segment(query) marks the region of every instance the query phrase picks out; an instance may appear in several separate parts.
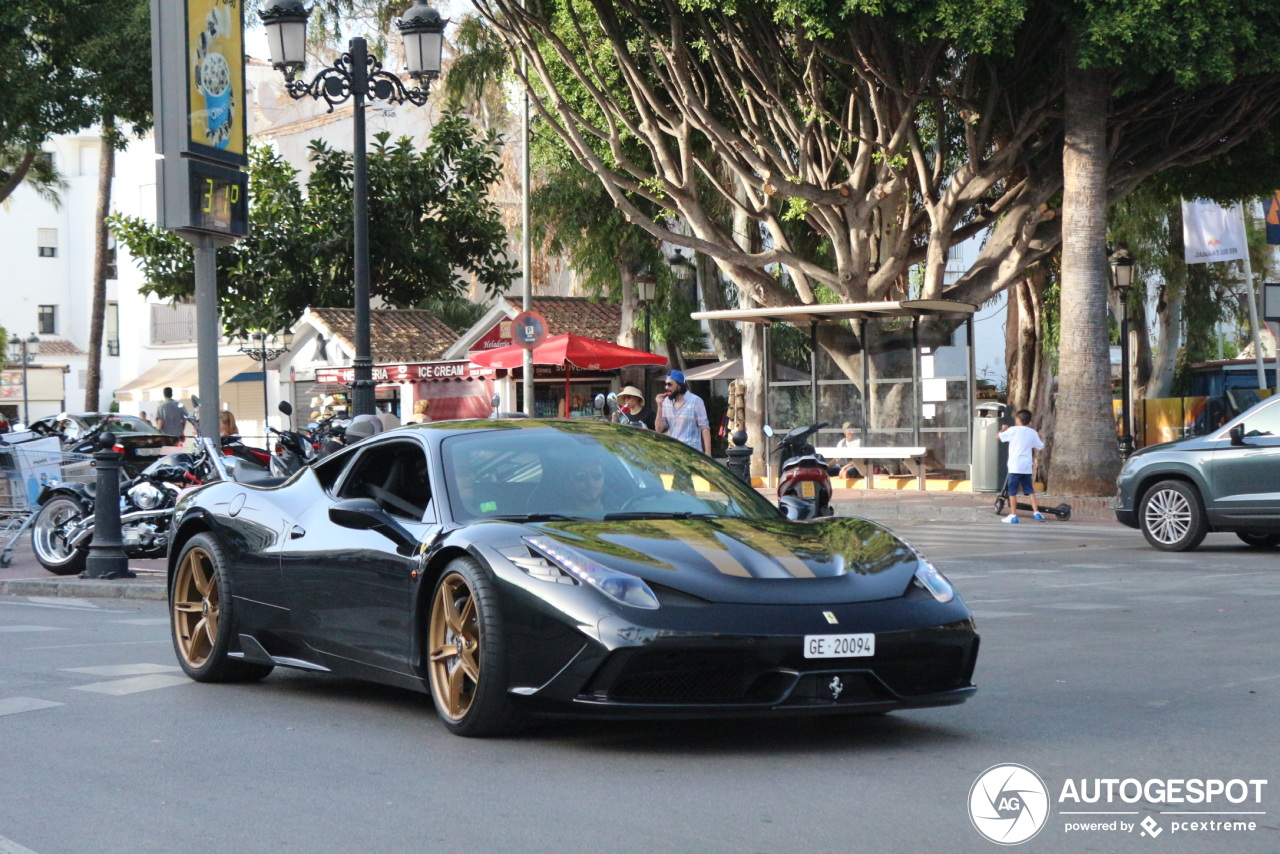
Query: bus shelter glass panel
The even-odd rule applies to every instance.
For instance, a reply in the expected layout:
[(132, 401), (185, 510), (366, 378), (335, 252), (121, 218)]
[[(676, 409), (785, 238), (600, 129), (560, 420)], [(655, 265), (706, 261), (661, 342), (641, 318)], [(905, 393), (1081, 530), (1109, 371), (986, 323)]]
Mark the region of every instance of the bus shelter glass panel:
[(867, 371), (869, 381), (864, 444), (871, 446), (914, 446), (918, 423), (914, 331), (914, 318), (906, 317), (868, 319), (865, 324)]
[(949, 470), (967, 471), (971, 455), (971, 431), (973, 416), (969, 375), (971, 362), (966, 321), (962, 318), (932, 316), (919, 318), (917, 331), (920, 365), (920, 444), (927, 448), (934, 460)]

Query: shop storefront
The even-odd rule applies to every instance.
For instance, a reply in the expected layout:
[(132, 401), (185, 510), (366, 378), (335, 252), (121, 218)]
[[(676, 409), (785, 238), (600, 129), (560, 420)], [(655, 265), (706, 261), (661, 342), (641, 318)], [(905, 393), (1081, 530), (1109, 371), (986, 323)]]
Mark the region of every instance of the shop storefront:
[[(607, 394), (620, 388), (617, 381), (617, 371), (586, 371), (572, 370), (568, 387), (569, 407), (567, 417), (595, 417), (594, 400), (597, 394)], [(565, 402), (566, 394), (565, 371), (564, 366), (534, 365), (534, 417), (566, 417)], [(513, 389), (517, 410), (524, 411), (522, 369), (511, 370)]]
[[(404, 421), (412, 412), (417, 400), (426, 399), (431, 401), (430, 420), (438, 421), (466, 418), (487, 417), (491, 410), (490, 401), (494, 386), (494, 371), (462, 361), (442, 361), (373, 366), (373, 378), (376, 384), (375, 400), (378, 407), (391, 412)], [(342, 389), (326, 396), (334, 398), (333, 407), (347, 406), (349, 387), (354, 378), (354, 367), (317, 368), (314, 374), (317, 386)]]

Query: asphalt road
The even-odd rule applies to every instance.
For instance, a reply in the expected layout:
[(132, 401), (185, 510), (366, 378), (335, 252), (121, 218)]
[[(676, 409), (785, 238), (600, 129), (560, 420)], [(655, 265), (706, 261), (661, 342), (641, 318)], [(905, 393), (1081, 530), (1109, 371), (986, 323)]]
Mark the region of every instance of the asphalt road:
[[(1274, 852), (1280, 849), (1279, 660), (1275, 653), (1280, 595), (1280, 552), (1254, 552), (1219, 534), (1191, 555), (1167, 555), (1148, 549), (1140, 534), (1111, 526), (1024, 522), (1020, 526), (925, 523), (896, 528), (947, 572), (974, 609), (982, 637), (977, 696), (964, 706), (849, 720), (673, 723), (542, 723), (513, 738), (480, 742), (451, 737), (437, 724), (427, 696), (282, 668), (258, 686), (203, 686), (187, 681), (175, 666), (162, 602), (0, 597), (0, 854), (84, 852), (609, 852), (991, 852), (1002, 848), (980, 836), (969, 816), (970, 788), (990, 766), (1019, 762), (1044, 780), (1050, 803), (1042, 831), (1019, 849), (1041, 852)], [(1090, 804), (1059, 800), (1068, 779), (1088, 792), (1096, 780), (1266, 780), (1259, 802), (1169, 805), (1150, 799)], [(1173, 822), (1253, 821), (1252, 831), (1177, 829)], [(1066, 830), (1067, 824), (1138, 824), (1133, 830)], [(1188, 811), (1237, 813), (1211, 816), (1171, 815)], [(1147, 817), (1159, 833), (1141, 836)]]

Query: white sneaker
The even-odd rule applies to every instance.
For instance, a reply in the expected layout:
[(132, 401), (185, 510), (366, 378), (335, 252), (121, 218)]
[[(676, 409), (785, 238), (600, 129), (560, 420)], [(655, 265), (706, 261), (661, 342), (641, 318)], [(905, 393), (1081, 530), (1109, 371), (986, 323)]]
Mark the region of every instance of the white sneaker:
[(1013, 524), (1017, 524), (1019, 520), (1016, 514), (1009, 514), (1001, 520), (1004, 523)]

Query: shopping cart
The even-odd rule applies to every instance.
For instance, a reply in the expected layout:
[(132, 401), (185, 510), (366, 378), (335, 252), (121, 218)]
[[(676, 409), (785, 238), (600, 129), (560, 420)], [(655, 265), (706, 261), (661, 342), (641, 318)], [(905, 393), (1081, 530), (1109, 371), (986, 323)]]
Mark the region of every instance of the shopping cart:
[(94, 482), (97, 478), (93, 454), (64, 452), (58, 439), (53, 437), (11, 445), (0, 443), (0, 568), (11, 565), (13, 546), (28, 529), (39, 509), (38, 500), (44, 485), (62, 481)]

